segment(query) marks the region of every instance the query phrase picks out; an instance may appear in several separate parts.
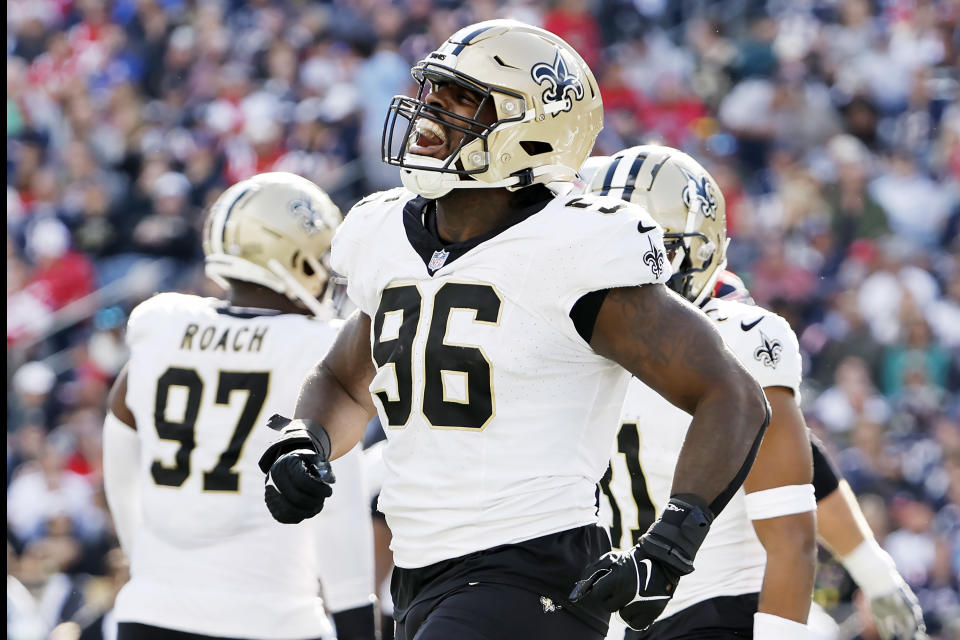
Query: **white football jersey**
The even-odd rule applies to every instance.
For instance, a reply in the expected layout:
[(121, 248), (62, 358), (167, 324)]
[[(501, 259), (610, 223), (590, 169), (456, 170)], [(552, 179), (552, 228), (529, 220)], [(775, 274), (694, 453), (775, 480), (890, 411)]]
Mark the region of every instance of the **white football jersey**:
[(466, 243), (443, 246), (426, 229), (420, 213), (427, 201), (401, 188), (362, 200), (347, 216), (333, 241), (333, 269), (346, 276), (349, 297), (372, 320), (371, 341), (377, 372), (370, 388), (388, 439), (383, 456), (386, 473), (378, 504), (392, 531), (395, 564), (404, 568), (420, 567), (498, 545), (512, 543), (597, 522), (595, 486), (606, 467), (628, 376), (623, 368), (596, 354), (578, 333), (569, 315), (574, 304), (588, 291), (666, 281), (670, 274), (659, 227), (644, 210), (612, 198), (557, 196), (543, 208), (507, 228)]
[[(260, 455), (277, 434), (265, 426), (272, 413), (291, 415), (302, 379), (323, 356), (336, 335), (334, 326), (302, 315), (229, 307), (221, 300), (164, 292), (146, 301), (133, 310), (126, 331), (130, 350), (126, 403), (134, 415), (141, 444), (140, 477), (142, 516), (133, 544), (130, 580), (116, 598), (117, 619), (208, 635), (276, 639), (301, 639), (333, 634), (318, 590), (318, 579), (330, 573), (343, 582), (325, 588), (331, 601), (368, 601), (372, 588), (372, 530), (360, 469), (360, 448), (332, 463), (338, 481), (323, 513), (297, 526), (274, 522), (263, 501), (264, 476), (257, 464)], [(320, 566), (317, 561), (340, 563), (336, 566)], [(318, 558), (318, 550), (337, 547)]]
[[(621, 425), (609, 472), (602, 481), (601, 520), (610, 527), (614, 547), (628, 548), (634, 545), (669, 500), (674, 472), (691, 419), (690, 415), (674, 406), (634, 377), (630, 382), (621, 416)], [(746, 512), (744, 491), (742, 486), (715, 520), (695, 559), (693, 572), (681, 578), (675, 594), (660, 617), (665, 618), (705, 599), (759, 592), (762, 585), (766, 556)], [(760, 307), (740, 302), (711, 299), (702, 309), (715, 324), (727, 346), (763, 387), (782, 386), (793, 390), (796, 401), (800, 402), (801, 359), (795, 334), (783, 318)]]

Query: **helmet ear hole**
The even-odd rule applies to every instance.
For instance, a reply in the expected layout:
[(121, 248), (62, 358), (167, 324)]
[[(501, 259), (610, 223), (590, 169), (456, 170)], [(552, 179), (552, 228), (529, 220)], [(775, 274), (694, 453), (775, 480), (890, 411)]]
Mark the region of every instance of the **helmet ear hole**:
[(534, 156), (546, 153), (549, 153), (553, 151), (553, 147), (550, 143), (543, 141), (524, 141), (520, 142), (521, 148), (530, 156)]
[(311, 265), (305, 259), (302, 263), (302, 270), (306, 276), (314, 276), (315, 272)]

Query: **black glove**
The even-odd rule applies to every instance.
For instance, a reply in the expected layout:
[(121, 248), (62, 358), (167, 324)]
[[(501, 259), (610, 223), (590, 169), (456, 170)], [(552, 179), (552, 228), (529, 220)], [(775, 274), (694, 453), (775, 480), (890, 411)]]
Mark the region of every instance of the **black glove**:
[(665, 608), (673, 594), (680, 577), (693, 571), (693, 558), (706, 536), (714, 516), (700, 497), (690, 494), (681, 494), (671, 498), (663, 513), (641, 538), (636, 546), (623, 552), (609, 552), (587, 568), (584, 573), (586, 577), (578, 582), (569, 596), (572, 602), (591, 600), (610, 612), (617, 612), (626, 624), (636, 630), (641, 630), (652, 624)]
[(280, 437), (269, 446), (259, 460), (259, 466), (266, 475), (265, 484), (265, 503), (276, 521), (287, 524), (295, 524), (314, 516), (322, 510), (324, 500), (332, 494), (331, 484), (336, 481), (329, 462), (330, 444), (329, 436), (320, 424), (308, 419), (291, 420), (274, 413), (268, 421), (269, 428), (282, 431)]

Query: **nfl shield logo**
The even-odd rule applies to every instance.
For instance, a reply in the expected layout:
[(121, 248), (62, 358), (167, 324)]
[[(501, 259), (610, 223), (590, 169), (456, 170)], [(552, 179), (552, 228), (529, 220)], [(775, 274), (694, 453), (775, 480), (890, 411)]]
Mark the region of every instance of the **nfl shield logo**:
[(434, 252), (432, 257), (428, 264), (428, 269), (433, 272), (443, 267), (449, 255), (449, 252), (445, 250), (440, 250)]

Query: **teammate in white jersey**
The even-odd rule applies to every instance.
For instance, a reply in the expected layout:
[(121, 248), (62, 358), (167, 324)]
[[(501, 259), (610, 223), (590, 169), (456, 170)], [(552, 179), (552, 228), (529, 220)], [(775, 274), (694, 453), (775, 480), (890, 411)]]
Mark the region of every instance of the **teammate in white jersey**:
[[(875, 627), (882, 640), (896, 640), (900, 639), (925, 640), (926, 634), (923, 614), (916, 596), (899, 573), (890, 555), (879, 546), (871, 530), (852, 490), (830, 458), (822, 442), (811, 433), (813, 464), (813, 483), (817, 505), (817, 537), (838, 559), (867, 599)], [(713, 298), (755, 304), (741, 279), (729, 271), (723, 271), (713, 289)], [(812, 610), (810, 625), (814, 626)]]
[[(801, 364), (797, 339), (784, 319), (753, 304), (741, 288), (724, 282), (729, 300), (713, 296), (716, 282), (725, 265), (725, 208), (722, 194), (710, 174), (687, 154), (668, 147), (650, 145), (626, 149), (609, 158), (591, 160), (588, 192), (618, 196), (645, 206), (662, 226), (676, 273), (668, 284), (697, 305), (714, 321), (725, 342), (763, 386), (774, 413), (756, 461), (745, 483), (713, 525), (696, 558), (696, 572), (684, 578), (657, 623), (637, 637), (647, 639), (750, 637), (809, 638), (806, 625), (815, 566), (815, 499), (811, 457), (818, 457), (818, 480), (825, 497), (838, 486), (825, 487), (831, 469), (818, 449), (813, 454), (799, 405)], [(629, 547), (667, 500), (689, 417), (641, 382), (634, 379), (628, 389), (616, 451), (600, 486), (608, 499), (601, 507), (615, 546)]]
[(227, 289), (227, 300), (161, 292), (133, 309), (126, 331), (131, 358), (114, 386), (104, 432), (104, 465), (107, 496), (123, 547), (131, 561), (131, 579), (118, 595), (115, 609), (120, 640), (160, 638), (252, 638), (284, 640), (333, 637), (324, 606), (333, 613), (339, 639), (373, 639), (372, 586), (372, 531), (358, 450), (352, 450), (334, 463), (338, 492), (321, 519), (293, 527), (278, 525), (263, 508), (257, 458), (275, 434), (263, 426), (263, 416), (288, 410), (295, 404), (297, 384), (334, 341), (327, 253), (341, 214), (325, 193), (309, 181), (289, 173), (265, 173), (239, 183), (224, 192), (212, 207), (203, 233), (207, 274)]
[[(547, 638), (600, 640), (606, 632), (610, 612), (622, 609), (631, 619), (652, 621), (664, 606), (716, 515), (743, 480), (765, 425), (766, 406), (759, 386), (727, 350), (706, 317), (663, 285), (669, 275), (659, 228), (641, 208), (611, 199), (564, 195), (601, 128), (602, 104), (595, 78), (577, 53), (554, 34), (514, 21), (476, 23), (457, 33), (412, 70), (421, 87), (417, 97), (394, 97), (384, 131), (384, 159), (400, 167), (405, 187), (371, 196), (354, 207), (334, 239), (332, 266), (347, 278), (349, 296), (359, 308), (302, 389), (295, 417), (260, 461), (268, 475), (264, 498), (277, 520), (294, 523), (318, 513), (331, 489), (324, 482), (328, 462), (354, 447), (373, 411), (378, 412), (388, 437), (383, 457), (387, 473), (378, 503), (391, 528), (396, 567), (392, 582), (398, 640)], [(668, 512), (625, 556), (605, 556), (570, 593), (586, 566), (609, 549), (609, 538), (597, 524), (596, 484), (605, 469), (630, 371), (694, 414)]]

